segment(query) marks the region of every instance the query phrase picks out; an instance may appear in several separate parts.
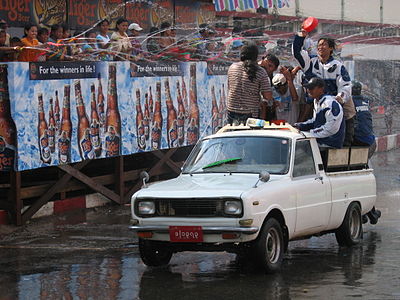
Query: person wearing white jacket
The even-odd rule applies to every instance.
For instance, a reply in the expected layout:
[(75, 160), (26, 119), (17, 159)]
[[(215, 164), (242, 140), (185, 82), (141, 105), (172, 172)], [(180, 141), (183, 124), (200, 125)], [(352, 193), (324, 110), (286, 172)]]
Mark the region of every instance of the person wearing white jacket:
[(308, 52), (303, 49), (304, 40), (308, 32), (302, 31), (295, 35), (292, 51), (294, 56), (305, 73), (305, 78), (309, 80), (314, 77), (321, 77), (325, 82), (325, 93), (334, 97), (343, 107), (346, 126), (344, 146), (350, 146), (353, 140), (354, 132), (354, 123), (356, 112), (351, 96), (351, 80), (348, 72), (343, 63), (332, 56), (335, 46), (335, 42), (333, 39), (326, 37), (322, 37), (318, 40), (317, 49), (317, 56), (310, 56)]
[(314, 138), (315, 136), (320, 147), (325, 148), (342, 148), (344, 139), (345, 129), (345, 124), (343, 114), (343, 108), (333, 96), (324, 94), (325, 83), (324, 80), (318, 77), (313, 77), (305, 86), (310, 96), (314, 98), (314, 112), (312, 118), (304, 122), (293, 124), (299, 129), (303, 131), (309, 131)]

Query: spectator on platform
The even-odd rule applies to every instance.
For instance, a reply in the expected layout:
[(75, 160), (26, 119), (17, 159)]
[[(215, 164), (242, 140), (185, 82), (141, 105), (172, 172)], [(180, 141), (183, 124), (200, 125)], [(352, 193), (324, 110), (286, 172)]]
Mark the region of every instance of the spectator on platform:
[[(20, 38), (16, 37), (12, 37), (10, 40), (10, 47), (14, 49), (19, 49), (23, 47), (23, 43), (22, 43)], [(18, 57), (20, 52), (17, 50), (18, 51), (14, 51), (10, 53), (9, 52), (8, 61), (18, 61)]]
[(201, 60), (205, 60), (207, 57), (207, 48), (209, 41), (209, 37), (210, 29), (209, 29), (207, 24), (204, 23), (199, 25), (199, 29), (197, 34), (195, 34), (193, 42), (192, 46), (193, 45), (194, 46), (196, 50), (195, 57)]
[(37, 26), (33, 24), (27, 24), (24, 28), (24, 36), (21, 40), (23, 47), (18, 57), (18, 61), (33, 62), (38, 61), (40, 55), (42, 57), (43, 50), (39, 49), (39, 42), (37, 39)]
[(132, 47), (129, 38), (127, 34), (128, 27), (129, 25), (128, 21), (124, 18), (120, 18), (116, 21), (116, 25), (115, 32), (111, 35), (112, 49), (114, 52), (114, 60), (125, 60), (129, 59), (130, 53), (132, 51)]
[(84, 35), (85, 37), (84, 39), (79, 42), (82, 43), (83, 43), (82, 48), (82, 53), (88, 55), (86, 56), (90, 59), (88, 60), (97, 60), (98, 58), (90, 54), (92, 54), (97, 53), (96, 34), (97, 33), (93, 30), (87, 30)]
[(159, 43), (161, 50), (167, 50), (175, 45), (176, 41), (176, 30), (174, 27), (173, 28), (169, 22), (163, 22), (160, 27), (160, 36)]
[(108, 20), (106, 18), (99, 23), (98, 24), (99, 32), (97, 36), (96, 35), (97, 44), (97, 48), (101, 50), (100, 55), (100, 60), (107, 61), (111, 60), (111, 56), (109, 52), (111, 44), (109, 35), (108, 34), (110, 24)]
[(72, 49), (71, 45), (68, 45), (72, 43), (71, 37), (71, 33), (68, 24), (65, 23), (61, 25), (63, 30), (63, 36), (62, 34), (63, 43), (66, 44), (65, 47), (65, 51), (66, 57), (71, 57), (72, 55)]
[(15, 48), (7, 46), (5, 44), (7, 36), (5, 30), (1, 29), (0, 30), (0, 62), (14, 61), (16, 59), (12, 59), (18, 54), (18, 48)]
[(38, 31), (37, 38), (40, 43), (44, 44), (48, 42), (49, 36), (49, 30), (46, 28), (42, 27), (38, 29)]
[(159, 37), (160, 37), (159, 30), (157, 27), (151, 27), (149, 33), (147, 37), (147, 41), (146, 48), (150, 55), (158, 54), (160, 52)]
[(10, 46), (10, 40), (11, 38), (9, 33), (7, 33), (8, 25), (6, 21), (2, 19), (1, 21), (0, 19), (0, 30), (4, 30), (6, 33), (5, 47), (6, 46)]
[(133, 60), (137, 60), (141, 58), (143, 55), (143, 51), (141, 47), (141, 42), (137, 38), (143, 30), (143, 29), (139, 24), (135, 23), (131, 23), (128, 28), (129, 32), (130, 30), (130, 36), (129, 34), (132, 50), (132, 54), (131, 52), (132, 58)]
[(64, 48), (61, 44), (63, 37), (63, 29), (61, 25), (59, 24), (55, 24), (51, 26), (50, 35), (48, 42), (50, 51), (47, 56), (47, 60), (50, 61), (60, 61), (65, 59), (66, 51), (65, 46)]

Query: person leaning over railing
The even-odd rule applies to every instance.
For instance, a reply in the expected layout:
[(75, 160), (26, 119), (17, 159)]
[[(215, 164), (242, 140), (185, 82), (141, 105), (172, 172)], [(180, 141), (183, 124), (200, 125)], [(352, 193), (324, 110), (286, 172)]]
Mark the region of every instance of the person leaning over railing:
[(65, 60), (66, 52), (66, 48), (62, 46), (61, 42), (63, 38), (63, 27), (59, 24), (55, 24), (51, 26), (50, 36), (48, 40), (48, 45), (49, 51), (47, 55), (47, 60), (50, 61), (60, 61)]
[(130, 42), (130, 40), (127, 34), (128, 26), (129, 24), (127, 20), (123, 18), (119, 18), (116, 22), (116, 26), (115, 31), (111, 36), (112, 49), (115, 53), (114, 58), (114, 60), (118, 61), (121, 60), (128, 60), (130, 56), (130, 54), (132, 50), (132, 46)]
[(97, 48), (102, 51), (99, 53), (100, 59), (100, 60), (104, 61), (108, 61), (111, 60), (111, 55), (109, 51), (111, 46), (111, 43), (110, 38), (108, 35), (109, 27), (110, 23), (106, 18), (99, 23), (98, 24), (99, 33), (96, 37), (97, 43)]
[(26, 24), (24, 28), (24, 36), (21, 40), (23, 46), (19, 55), (18, 58), (19, 61), (32, 62), (39, 61), (43, 61), (47, 58), (43, 54), (43, 50), (39, 49), (40, 42), (37, 39), (37, 26), (33, 24)]

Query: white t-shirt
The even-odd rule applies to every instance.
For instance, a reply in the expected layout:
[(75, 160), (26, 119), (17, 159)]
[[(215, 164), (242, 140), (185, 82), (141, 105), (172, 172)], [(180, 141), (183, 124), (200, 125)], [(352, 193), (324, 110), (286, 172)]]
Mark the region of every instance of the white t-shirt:
[(279, 102), (279, 105), (276, 110), (277, 119), (280, 120), (285, 120), (287, 123), (292, 124), (296, 123), (298, 119), (299, 115), (299, 101), (292, 101), (292, 97), (291, 97), (289, 88), (288, 88), (285, 94), (281, 95), (275, 89), (273, 92), (273, 96), (274, 100)]

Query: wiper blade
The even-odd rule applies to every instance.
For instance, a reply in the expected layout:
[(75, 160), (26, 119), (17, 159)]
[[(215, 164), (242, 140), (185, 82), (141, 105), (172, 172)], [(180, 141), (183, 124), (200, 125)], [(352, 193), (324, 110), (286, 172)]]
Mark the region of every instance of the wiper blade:
[(242, 159), (242, 158), (237, 157), (235, 158), (231, 158), (217, 161), (209, 164), (201, 168), (204, 169), (209, 168), (217, 166), (228, 163), (235, 162)]

